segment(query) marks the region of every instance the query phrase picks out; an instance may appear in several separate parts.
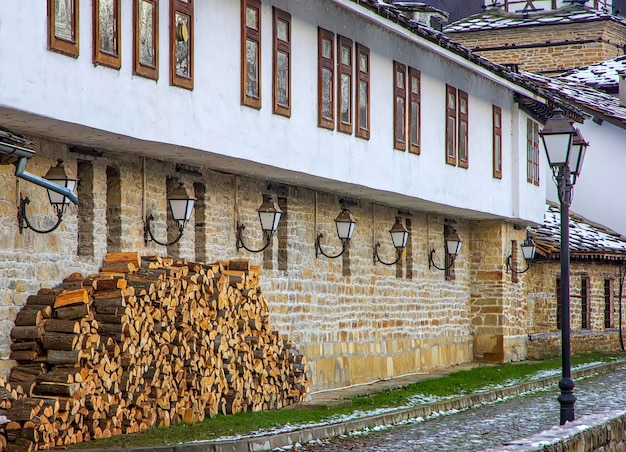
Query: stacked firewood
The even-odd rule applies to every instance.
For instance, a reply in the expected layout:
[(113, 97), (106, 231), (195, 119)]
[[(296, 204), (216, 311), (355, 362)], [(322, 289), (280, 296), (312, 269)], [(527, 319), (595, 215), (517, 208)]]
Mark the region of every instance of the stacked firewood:
[(74, 273), (55, 289), (44, 289), (29, 298), (17, 317), (12, 332), (11, 358), (18, 362), (7, 382), (0, 385), (0, 413), (11, 421), (0, 426), (0, 450), (15, 451), (45, 449), (102, 437), (136, 432), (155, 426), (168, 426), (182, 421), (195, 422), (216, 414), (274, 409), (300, 402), (307, 392), (309, 384), (305, 358), (269, 324), (269, 309), (258, 282), (260, 269), (243, 260), (205, 264), (191, 263), (153, 256), (142, 259), (137, 253), (112, 253), (107, 256), (100, 273), (86, 277)]

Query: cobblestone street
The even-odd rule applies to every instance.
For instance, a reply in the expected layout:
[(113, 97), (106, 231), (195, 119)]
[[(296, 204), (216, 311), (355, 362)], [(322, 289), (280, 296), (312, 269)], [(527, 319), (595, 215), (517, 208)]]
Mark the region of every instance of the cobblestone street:
[[(425, 420), (415, 420), (409, 424), (364, 435), (304, 446), (300, 450), (309, 452), (318, 451), (367, 451), (371, 452), (396, 451), (477, 451), (500, 445), (508, 441), (529, 435), (558, 425), (559, 419), (558, 387), (553, 387), (529, 395), (452, 414), (452, 413)], [(577, 420), (582, 416), (626, 408), (626, 369), (615, 372), (577, 381), (575, 392), (577, 397), (576, 412)]]

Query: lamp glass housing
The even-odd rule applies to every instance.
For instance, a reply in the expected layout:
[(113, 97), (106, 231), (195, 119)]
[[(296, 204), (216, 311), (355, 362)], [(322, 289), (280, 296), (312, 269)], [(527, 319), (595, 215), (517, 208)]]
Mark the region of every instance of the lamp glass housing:
[(187, 223), (191, 217), (191, 216), (196, 198), (190, 195), (182, 183), (180, 183), (178, 187), (171, 192), (167, 199), (169, 204), (173, 219), (181, 224)]
[(398, 217), (396, 217), (396, 222), (389, 231), (391, 236), (394, 247), (399, 248), (405, 248), (407, 243), (409, 232), (402, 223), (401, 219)]
[(572, 145), (572, 154), (571, 158), (572, 170), (572, 175), (574, 179), (574, 184), (580, 174), (582, 166), (586, 152), (587, 147), (589, 143), (585, 140), (578, 128), (576, 128), (576, 135), (574, 138)]
[(572, 146), (576, 131), (571, 122), (563, 115), (563, 111), (559, 109), (555, 109), (552, 117), (547, 120), (545, 126), (539, 133), (543, 141), (549, 163), (551, 167), (567, 166), (570, 162)]
[(351, 239), (354, 229), (356, 221), (347, 208), (343, 208), (342, 211), (335, 220), (336, 224), (337, 232), (339, 239), (343, 240), (347, 240)]
[[(76, 186), (77, 178), (68, 170), (64, 166), (62, 160), (58, 160), (57, 166), (51, 168), (44, 177), (47, 180), (73, 192)], [(50, 204), (54, 206), (59, 206), (69, 204), (70, 200), (65, 196), (52, 190), (48, 189), (48, 193)]]
[(264, 232), (272, 232), (272, 233), (276, 231), (281, 217), (282, 211), (276, 202), (272, 200), (269, 196), (264, 196), (263, 202), (257, 211), (259, 216), (261, 227)]
[(456, 231), (452, 231), (445, 239), (446, 249), (447, 253), (453, 256), (457, 256), (460, 252), (462, 244), (462, 242)]
[(533, 240), (529, 237), (527, 237), (520, 246), (522, 250), (522, 253), (524, 257), (527, 262), (530, 261), (534, 260), (536, 251), (536, 246)]

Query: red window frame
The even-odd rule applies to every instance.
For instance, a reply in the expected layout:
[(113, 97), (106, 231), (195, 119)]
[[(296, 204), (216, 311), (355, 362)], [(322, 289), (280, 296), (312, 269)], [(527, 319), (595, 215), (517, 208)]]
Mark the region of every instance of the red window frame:
[[(242, 0), (241, 3), (241, 104), (252, 108), (261, 109), (262, 103), (262, 85), (261, 81), (262, 73), (261, 45), (262, 27), (262, 19), (261, 2), (258, 0)], [(248, 41), (256, 44), (256, 82), (254, 87), (256, 94), (248, 93), (247, 89), (248, 83), (248, 64), (246, 46)], [(256, 28), (248, 26), (247, 21), (247, 12), (248, 8), (256, 10), (257, 20)]]
[(408, 130), (409, 128), (408, 136), (409, 152), (419, 155), (421, 151), (421, 74), (419, 70), (409, 67), (408, 90), (409, 95), (408, 110)]
[(468, 139), (469, 129), (469, 109), (468, 94), (462, 90), (458, 90), (458, 137), (457, 144), (458, 142), (458, 166), (467, 169), (469, 165), (469, 143)]
[[(356, 136), (365, 139), (370, 139), (370, 122), (371, 118), (370, 113), (370, 49), (363, 45), (358, 43), (356, 45), (356, 71), (357, 75), (356, 98), (355, 111), (356, 109)], [(364, 112), (361, 111), (361, 104), (364, 103)], [(361, 87), (365, 87), (365, 92), (361, 92)], [(360, 63), (364, 61), (364, 66)]]
[[(352, 134), (353, 128), (353, 113), (352, 109), (353, 91), (353, 41), (350, 39), (338, 34), (337, 43), (337, 63), (338, 75), (337, 92), (337, 113), (338, 131), (347, 134)], [(348, 81), (347, 96), (347, 100), (343, 97), (344, 76)], [(343, 52), (344, 48), (348, 53), (348, 62), (343, 62)], [(347, 109), (347, 120), (344, 120), (344, 108)]]
[[(334, 100), (335, 88), (335, 73), (334, 69), (335, 65), (335, 47), (334, 43), (335, 39), (334, 33), (318, 27), (318, 126), (330, 130), (334, 130), (335, 124), (335, 120), (334, 116), (335, 112)], [(329, 93), (330, 101), (328, 112), (329, 117), (325, 117), (324, 102), (324, 79), (323, 77), (324, 71), (329, 71), (330, 75), (329, 79), (330, 85)], [(330, 41), (329, 51), (330, 49), (330, 58), (324, 56), (324, 41)]]
[(502, 110), (499, 106), (492, 105), (493, 115), (493, 120), (492, 124), (493, 132), (493, 177), (497, 179), (502, 179)]
[(394, 60), (393, 83), (394, 90), (393, 113), (394, 111), (393, 117), (394, 125), (393, 129), (394, 133), (394, 149), (405, 151), (406, 149), (406, 112), (407, 108), (406, 101), (407, 70), (405, 65)]
[[(170, 0), (170, 85), (182, 88), (193, 90), (193, 69), (194, 55), (193, 51), (194, 45), (194, 27), (193, 0)], [(189, 17), (189, 26), (187, 39), (189, 43), (188, 50), (188, 56), (189, 76), (179, 75), (176, 70), (176, 43), (178, 39), (183, 39), (180, 35), (177, 24), (176, 18), (177, 14), (184, 15)]]
[[(291, 116), (291, 97), (292, 93), (291, 88), (291, 15), (273, 6), (273, 99), (273, 113), (289, 117)], [(280, 103), (279, 94), (279, 76), (278, 59), (279, 53), (285, 54), (287, 58), (287, 82), (286, 86), (287, 98), (287, 104)], [(278, 38), (278, 25), (279, 21), (286, 23), (287, 29), (287, 41)]]
[(457, 101), (457, 89), (449, 85), (446, 85), (446, 138), (445, 142), (446, 154), (446, 163), (452, 165), (456, 166), (457, 162)]

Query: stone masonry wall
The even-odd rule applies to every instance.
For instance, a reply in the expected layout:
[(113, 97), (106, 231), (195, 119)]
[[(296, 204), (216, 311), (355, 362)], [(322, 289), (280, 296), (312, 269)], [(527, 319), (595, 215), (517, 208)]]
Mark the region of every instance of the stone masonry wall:
[[(580, 262), (571, 261), (570, 270), (570, 313), (572, 337), (571, 344), (573, 353), (596, 350), (618, 351), (620, 347), (618, 332), (619, 328), (619, 266), (615, 264)], [(536, 263), (526, 277), (526, 300), (528, 311), (525, 330), (529, 333), (528, 350), (529, 358), (538, 358), (560, 354), (561, 334), (557, 326), (557, 280), (560, 276), (560, 263), (556, 261)], [(583, 277), (588, 278), (589, 284), (588, 315), (588, 328), (582, 329), (582, 312), (581, 281)], [(610, 280), (611, 305), (610, 310), (610, 328), (605, 328), (605, 280)]]
[[(502, 360), (521, 359), (526, 355), (519, 338), (527, 338), (519, 328), (523, 305), (519, 297), (519, 286), (505, 272), (506, 257), (511, 251), (511, 240), (521, 240), (520, 232), (498, 221), (478, 222), (456, 218), (453, 225), (464, 242), (450, 279), (427, 263), (430, 250), (435, 249), (435, 261), (442, 266), (444, 216), (416, 211), (406, 220), (412, 236), (399, 264), (388, 266), (373, 262), (373, 246), (379, 241), (381, 258), (392, 261), (396, 255), (388, 233), (398, 209), (357, 199), (350, 210), (358, 222), (348, 250), (341, 258), (333, 259), (314, 255), (317, 232), (323, 233), (322, 246), (331, 255), (341, 249), (333, 221), (340, 210), (340, 195), (301, 187), (283, 186), (263, 180), (214, 172), (209, 169), (177, 171), (174, 163), (106, 152), (98, 158), (69, 152), (65, 144), (36, 139), (37, 156), (28, 161), (27, 170), (42, 176), (59, 157), (75, 172), (79, 159), (85, 180), (81, 186), (81, 205), (70, 206), (58, 231), (43, 236), (27, 229), (20, 235), (15, 218), (19, 190), (32, 199), (28, 214), (38, 226), (52, 215), (45, 189), (14, 178), (12, 166), (0, 166), (0, 179), (7, 188), (0, 196), (2, 251), (0, 255), (0, 295), (3, 317), (0, 356), (8, 367), (9, 335), (16, 314), (28, 296), (43, 287), (53, 287), (72, 272), (96, 273), (110, 246), (126, 251), (182, 257), (194, 262), (197, 254), (210, 262), (235, 258), (250, 258), (253, 264), (262, 266), (261, 282), (270, 306), (272, 324), (289, 336), (310, 362), (312, 389), (337, 387), (473, 361), (475, 344), (498, 344), (481, 358)], [(191, 193), (195, 187), (204, 187), (204, 208), (195, 212), (180, 242), (168, 248), (152, 242), (144, 244), (144, 217), (152, 213), (151, 231), (159, 241), (171, 240), (174, 224), (167, 226), (166, 190), (181, 180)], [(244, 237), (247, 247), (260, 248), (263, 240), (256, 210), (262, 201), (261, 193), (274, 193), (285, 211), (278, 232), (267, 250), (257, 254), (235, 249), (236, 221), (245, 224)], [(121, 196), (107, 196), (107, 184), (119, 185)], [(121, 205), (108, 207), (107, 200)], [(477, 333), (486, 339), (474, 340)]]
[[(518, 64), (520, 69), (531, 72), (537, 72), (558, 70), (563, 71), (611, 59), (623, 55), (626, 42), (626, 26), (610, 21), (592, 21), (585, 23), (532, 27), (521, 27), (449, 34), (450, 38), (471, 49), (475, 49), (477, 53), (497, 63), (504, 64)], [(516, 47), (529, 44), (543, 44), (541, 47), (524, 48)], [(478, 48), (506, 47), (511, 47), (497, 50), (488, 50), (482, 51)], [(563, 45), (553, 44), (569, 42)], [(578, 43), (588, 40), (593, 42)]]

